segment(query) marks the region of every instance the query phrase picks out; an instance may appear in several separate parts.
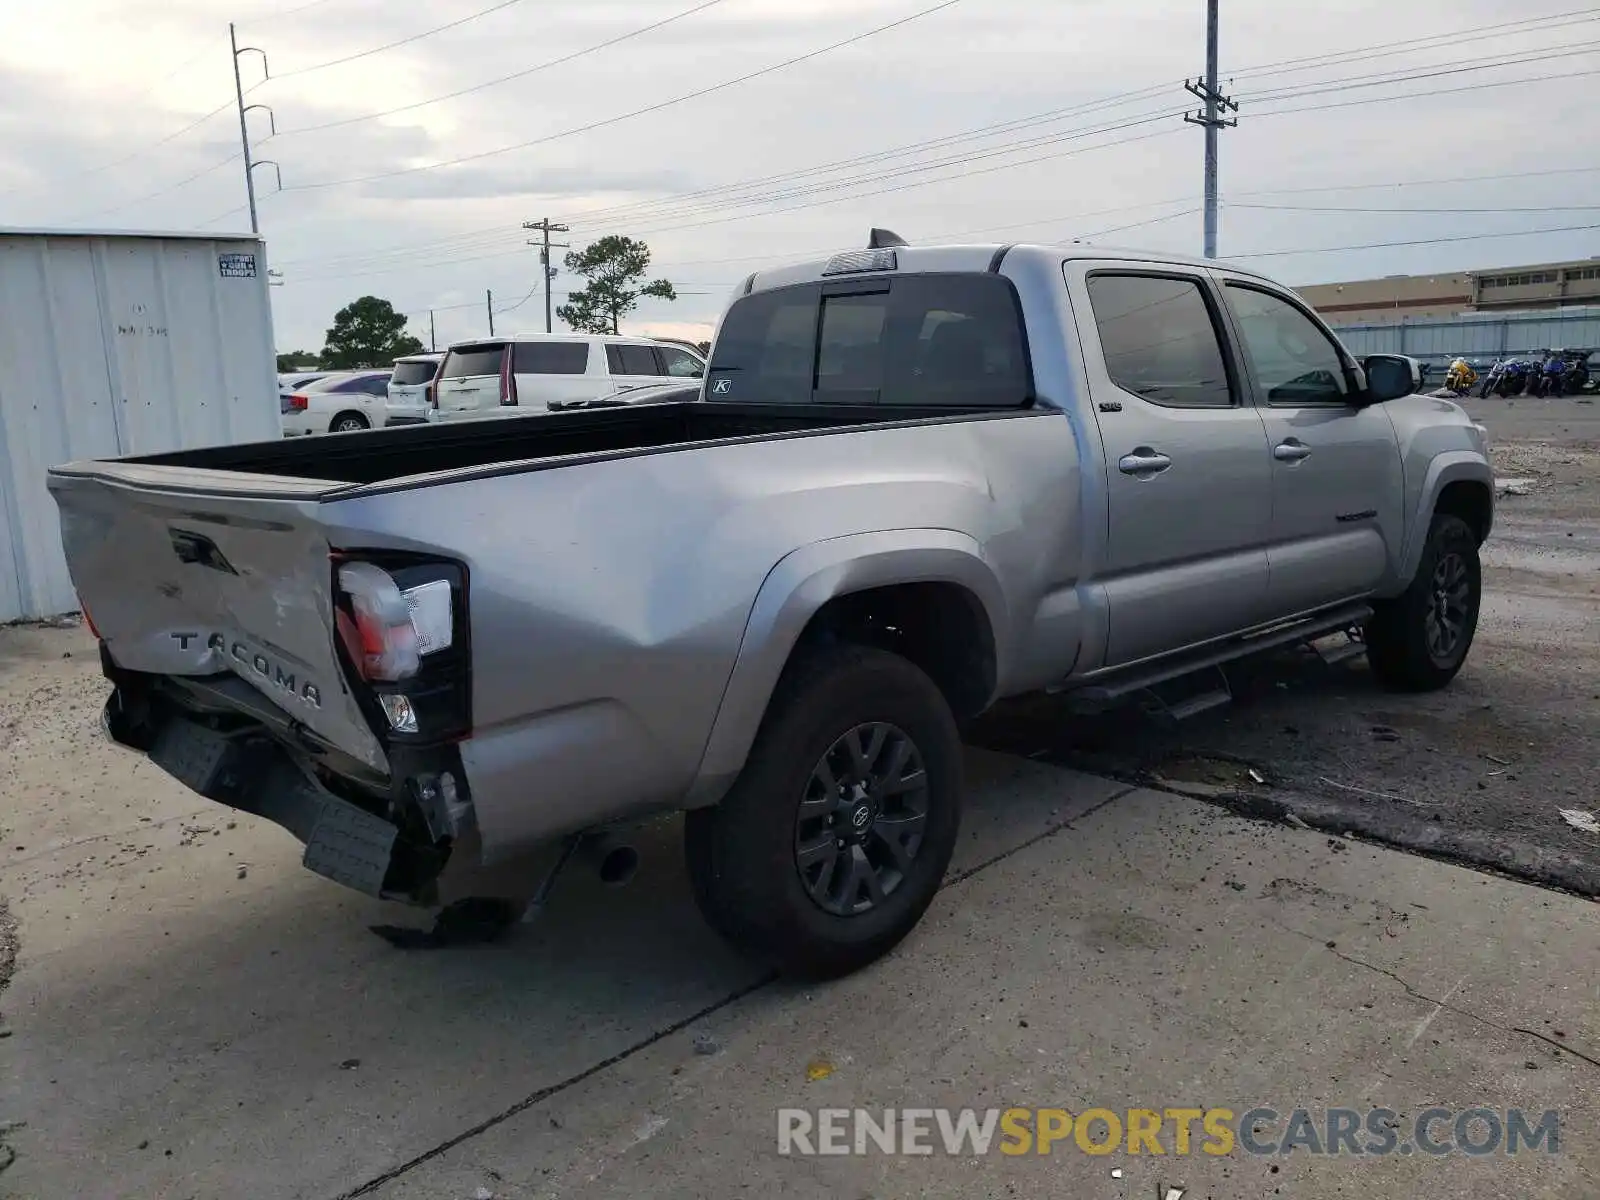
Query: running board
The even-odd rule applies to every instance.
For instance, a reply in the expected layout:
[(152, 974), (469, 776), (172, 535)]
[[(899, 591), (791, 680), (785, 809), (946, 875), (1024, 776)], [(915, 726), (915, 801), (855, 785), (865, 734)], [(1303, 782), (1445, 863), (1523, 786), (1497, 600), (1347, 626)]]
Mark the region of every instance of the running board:
[[(1072, 707), (1092, 711), (1102, 710), (1164, 683), (1262, 652), (1312, 640), (1363, 625), (1372, 614), (1371, 606), (1359, 602), (1304, 620), (1268, 627), (1254, 634), (1134, 668), (1080, 688), (1068, 689)], [(1226, 703), (1228, 696), (1210, 691), (1178, 705), (1179, 709), (1205, 701), (1195, 712)], [(1354, 657), (1344, 646), (1331, 653)]]

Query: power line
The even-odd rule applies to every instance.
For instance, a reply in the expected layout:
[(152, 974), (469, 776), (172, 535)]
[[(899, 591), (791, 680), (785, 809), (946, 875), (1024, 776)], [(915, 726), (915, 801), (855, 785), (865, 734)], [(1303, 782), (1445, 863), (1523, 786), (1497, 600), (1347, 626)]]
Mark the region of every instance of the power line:
[(285, 191), (301, 191), (378, 181), (476, 161), (552, 142), (613, 125), (712, 94), (821, 56), (952, 7), (963, 0), (940, 0), (940, 2), (912, 14), (826, 46), (729, 80), (623, 114), (526, 141), (439, 162), (339, 180), (328, 180), (295, 185)]
[[(917, 181), (768, 211), (733, 215), (646, 229), (638, 232), (645, 234), (700, 227), (761, 216), (769, 216), (811, 207), (891, 193), (954, 179), (986, 174), (1016, 166), (1068, 157), (1177, 133), (1178, 129), (1164, 129), (1151, 134), (1118, 139), (1108, 143), (1038, 156), (1015, 163), (1004, 163), (930, 180)], [(355, 278), (404, 270), (467, 263), (505, 257), (506, 251), (470, 257), (422, 263), (395, 263), (378, 270), (362, 272), (335, 272), (345, 277)], [(1169, 113), (1071, 135), (1072, 137), (1091, 136), (1124, 128), (1150, 124), (1175, 114)], [(935, 165), (940, 166), (967, 164), (992, 155), (975, 155)], [(876, 177), (889, 178), (917, 169), (910, 168)], [(829, 186), (854, 186), (848, 183)]]
[[(1111, 142), (999, 164), (931, 179), (899, 184), (894, 186), (761, 212), (738, 214), (705, 220), (650, 228), (640, 231), (642, 235), (702, 227), (758, 217), (772, 216), (840, 202), (864, 199), (958, 179), (965, 179), (995, 172), (1122, 146), (1151, 139), (1169, 136), (1181, 132), (1178, 128), (1168, 128), (1142, 135), (1116, 139)], [(1155, 117), (1127, 123), (1132, 126), (1150, 124)]]
[[(730, 207), (773, 203), (785, 200), (813, 196), (949, 167), (965, 165), (1040, 147), (1167, 121), (1180, 114), (1181, 110), (1169, 109), (1114, 123), (1078, 128), (933, 161), (913, 164), (873, 174), (862, 174), (847, 179), (826, 181), (727, 202), (688, 206), (683, 208), (642, 215), (636, 219), (648, 221), (670, 220), (716, 212)], [(684, 227), (655, 225), (650, 231), (657, 232)], [(1052, 156), (1044, 156), (1027, 162), (1041, 161)]]
[[(732, 199), (734, 193), (810, 175), (824, 174), (871, 162), (877, 159), (899, 157), (926, 149), (980, 137), (986, 134), (1011, 130), (1037, 123), (1041, 124), (1098, 108), (1102, 109), (1166, 91), (1167, 83), (1101, 100), (1018, 118), (958, 134), (936, 138), (790, 172), (704, 188), (655, 201), (644, 201), (585, 210), (573, 214), (573, 219), (596, 220), (603, 218), (619, 219), (650, 213), (655, 220), (666, 214), (661, 210), (680, 208), (686, 201), (720, 195)], [(436, 251), (447, 243), (459, 243), (464, 250), (471, 241), (487, 246), (507, 237), (505, 226), (491, 226), (463, 232), (423, 244), (400, 244), (358, 254), (340, 255), (317, 260), (319, 264), (374, 261), (379, 256), (399, 258), (417, 252)], [(1396, 51), (1357, 51), (1340, 52), (1292, 62), (1320, 62), (1337, 56), (1348, 62), (1388, 55)], [(1269, 64), (1243, 70), (1279, 74), (1284, 70)], [(1491, 32), (1535, 22), (1524, 21), (1486, 27)], [(676, 20), (687, 14), (681, 13), (667, 20)], [(1536, 18), (1542, 22), (1555, 18)], [(1439, 36), (1458, 37), (1458, 33)]]
[[(602, 218), (617, 220), (644, 213), (655, 219), (669, 214), (663, 209), (677, 210), (684, 202), (749, 190), (760, 186), (831, 173), (877, 161), (885, 161), (917, 152), (1016, 128), (1045, 123), (1153, 95), (1167, 89), (1165, 84), (1099, 100), (1002, 122), (959, 133), (908, 144), (796, 170), (700, 189), (653, 201), (644, 201), (576, 212), (573, 217), (591, 223)], [(435, 250), (445, 243), (481, 240), (486, 234), (503, 236), (507, 226), (495, 224), (424, 243), (405, 243), (349, 255), (339, 255), (317, 260), (319, 264), (346, 261), (368, 262), (379, 256)], [(692, 211), (710, 211), (703, 205), (695, 204)], [(1025, 148), (1029, 143), (1013, 143), (1015, 148)], [(1032, 144), (1041, 144), (1052, 139), (1042, 139)]]
[(1001, 122), (958, 133), (901, 145), (791, 171), (713, 186), (652, 201), (642, 201), (574, 212), (572, 218), (588, 221), (625, 219), (640, 212), (657, 212), (663, 207), (676, 207), (683, 202), (714, 196), (732, 197), (735, 193), (770, 184), (794, 181), (808, 176), (833, 174), (847, 169), (902, 157), (926, 150), (944, 148), (956, 143), (1044, 124), (1156, 96), (1168, 89), (1166, 84), (1107, 98)]
[(1252, 110), (1252, 118), (1277, 116), (1305, 112), (1320, 112), (1329, 110), (1468, 92), (1478, 92), (1492, 88), (1524, 85), (1541, 82), (1570, 80), (1600, 73), (1600, 68), (1545, 76), (1533, 76), (1514, 79), (1476, 83), (1452, 88), (1443, 88), (1325, 104), (1317, 104), (1264, 111)]
[[(693, 197), (701, 197), (713, 192), (746, 191), (764, 182), (773, 182), (803, 174), (814, 174), (839, 169), (848, 164), (857, 164), (868, 161), (875, 157), (887, 157), (901, 156), (920, 148), (980, 136), (987, 130), (1010, 128), (1015, 128), (1031, 120), (1046, 121), (1056, 119), (1074, 110), (1057, 110), (1031, 118), (1022, 118), (963, 134), (934, 139), (874, 155), (859, 156), (839, 164), (826, 164), (799, 172), (790, 172), (757, 180), (752, 180), (684, 194), (654, 204), (658, 211), (657, 220), (670, 214), (658, 210), (675, 205), (679, 207), (677, 215), (685, 211), (682, 207), (683, 203)], [(371, 261), (379, 255), (386, 256), (399, 265), (390, 268), (391, 271), (406, 268), (401, 261), (404, 256), (414, 254), (436, 254), (448, 240), (459, 242), (462, 249), (469, 248), (467, 243), (474, 241), (482, 243), (486, 234), (489, 239), (488, 245), (508, 237), (510, 230), (497, 226), (452, 236), (448, 239), (440, 239), (422, 246), (401, 245), (388, 247), (369, 254), (340, 256), (327, 260), (318, 260), (319, 264), (330, 264), (341, 259), (354, 262)], [(636, 214), (647, 212), (652, 206), (651, 202), (643, 202), (632, 206), (614, 206), (610, 209), (592, 210), (580, 215), (591, 217), (606, 213), (617, 214), (631, 209)], [(454, 260), (459, 262), (486, 261), (512, 252), (509, 248), (504, 252), (479, 255), (472, 258)], [(1370, 98), (1357, 103), (1376, 103), (1409, 98), (1407, 95)], [(770, 196), (751, 196), (742, 198), (749, 203), (769, 203), (775, 198)], [(890, 188), (841, 198), (858, 199), (888, 191), (904, 190), (904, 188)], [(1308, 190), (1319, 191), (1342, 190), (1337, 184)], [(1153, 88), (1140, 92), (1126, 93), (1127, 97), (1136, 97), (1160, 89)], [(659, 232), (693, 226), (665, 226), (652, 231)], [(922, 169), (935, 169), (940, 166), (953, 164), (947, 162), (938, 164), (926, 164)], [(1036, 158), (1004, 166), (1022, 166), (1041, 159)], [(1118, 101), (1114, 98), (1110, 100), (1097, 102), (1100, 107), (1105, 107)], [(792, 197), (809, 193), (804, 191), (792, 191), (784, 195)], [(1540, 172), (1516, 172), (1513, 176), (1536, 175)], [(961, 178), (968, 174), (974, 174), (983, 172), (966, 172), (946, 178)], [(793, 211), (806, 205), (795, 205), (778, 211)], [(1493, 176), (1474, 176), (1464, 178), (1463, 182)], [(1342, 185), (1348, 187), (1395, 186), (1394, 185)], [(1278, 194), (1272, 191), (1248, 193), (1262, 195)], [(1076, 106), (1078, 111), (1093, 106), (1093, 104)], [(836, 189), (841, 185), (834, 183), (823, 187)], [(936, 179), (921, 181), (928, 184), (942, 181)], [(771, 214), (751, 213), (744, 216), (767, 215), (777, 215)], [(1275, 115), (1276, 111), (1290, 111), (1286, 110), (1276, 110), (1262, 115)], [(1574, 168), (1569, 170), (1590, 170), (1594, 168)], [(915, 173), (916, 167), (903, 173)], [(698, 222), (697, 226), (716, 222)], [(808, 189), (810, 194), (814, 194), (818, 189)], [(1287, 193), (1293, 189), (1279, 189)], [(1440, 182), (1454, 182), (1454, 180), (1441, 180)], [(1416, 181), (1423, 184), (1431, 181)], [(372, 274), (389, 272), (368, 272)], [(1351, 56), (1346, 51), (1346, 59)]]
[(68, 219), (81, 220), (104, 216), (123, 211), (152, 199), (161, 197), (179, 189), (239, 160), (241, 156), (237, 151), (168, 186), (112, 207), (78, 215)]
[[(897, 157), (925, 148), (978, 137), (987, 133), (1039, 123), (1044, 123), (1096, 107), (1103, 108), (1122, 101), (1166, 90), (1164, 86), (1129, 93), (1090, 105), (1081, 105), (1002, 123), (961, 134), (952, 135), (797, 171), (680, 194), (663, 201), (646, 201), (574, 212), (568, 218), (589, 221), (599, 219), (617, 220), (649, 213), (653, 218), (667, 214), (659, 212), (664, 207), (674, 207), (690, 198), (723, 195), (732, 201), (734, 192), (751, 189), (759, 184), (853, 167), (884, 157)], [(1332, 85), (1317, 85), (1325, 91), (1347, 90), (1352, 84), (1339, 85), (1336, 80)], [(1454, 68), (1448, 73), (1459, 74), (1459, 68)], [(1382, 99), (1404, 99), (1404, 95)], [(1040, 139), (1038, 145), (1050, 139)]]
[(280, 133), (280, 137), (316, 132), (396, 115), (478, 92), (514, 80), (530, 76), (600, 51), (664, 27), (722, 3), (727, 0), (704, 0), (693, 7), (639, 28), (523, 70), (449, 93), (374, 113), (331, 121), (316, 125), (287, 130)]
[(147, 145), (121, 158), (56, 178), (55, 183), (62, 183), (107, 171), (134, 161), (184, 135), (234, 106), (234, 100), (230, 98), (222, 104), (155, 142)]
[(281, 12), (269, 12), (244, 22), (253, 26), (288, 18), (321, 6), (330, 0), (309, 0), (309, 2)]
[(201, 229), (208, 228), (213, 225), (234, 215), (245, 212), (248, 206), (240, 205), (199, 223), (196, 227)]
[[(1439, 69), (1411, 69), (1399, 72), (1381, 72), (1340, 81), (1293, 86), (1258, 94), (1246, 94), (1245, 99), (1252, 104), (1316, 94), (1324, 94), (1453, 75), (1460, 76), (1460, 66), (1445, 66)], [(1600, 40), (1556, 52), (1546, 50), (1495, 60), (1481, 60), (1473, 64), (1473, 72), (1562, 58), (1590, 54), (1600, 47)]]
[(1402, 214), (1470, 214), (1532, 213), (1576, 211), (1600, 211), (1600, 205), (1591, 204), (1500, 207), (1379, 207), (1284, 205), (1229, 202), (1227, 207), (1278, 211), (1335, 212), (1377, 214), (1389, 213)]
[(419, 33), (359, 52), (309, 66), (280, 73), (273, 78), (280, 81), (352, 62), (418, 41), (461, 26), (522, 2), (524, 0), (500, 0), (500, 2), (456, 20)]
[[(1349, 62), (1396, 56), (1500, 36), (1515, 36), (1521, 33), (1537, 33), (1600, 18), (1600, 8), (1589, 8), (1486, 26), (1477, 26), (1410, 40), (1403, 46), (1375, 51), (1361, 49), (1335, 52), (1243, 68), (1225, 74), (1231, 79), (1252, 76), (1260, 77), (1312, 69), (1321, 66), (1345, 65)], [(1552, 26), (1547, 22), (1560, 22)]]
[(1417, 180), (1359, 184), (1328, 184), (1304, 187), (1256, 190), (1234, 194), (1250, 196), (1280, 195), (1381, 189), (1454, 184), (1545, 177), (1564, 174), (1592, 173), (1600, 170), (1600, 165), (1543, 169), (1535, 171), (1520, 171)]
[(1499, 232), (1360, 244), (1345, 244), (1337, 246), (1289, 249), (1229, 255), (1231, 259), (1239, 260), (1305, 254), (1328, 253), (1344, 251), (1403, 247), (1540, 235), (1554, 233), (1600, 230), (1600, 223), (1586, 224)]

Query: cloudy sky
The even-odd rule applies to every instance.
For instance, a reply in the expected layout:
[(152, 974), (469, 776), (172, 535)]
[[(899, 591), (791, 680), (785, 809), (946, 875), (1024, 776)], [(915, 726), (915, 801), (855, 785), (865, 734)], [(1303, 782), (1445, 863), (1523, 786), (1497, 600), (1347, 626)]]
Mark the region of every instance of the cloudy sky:
[[(318, 348), (335, 309), (363, 293), (391, 299), (426, 342), (431, 307), (439, 343), (486, 332), (485, 293), (492, 292), (499, 331), (543, 328), (538, 269), (521, 223), (546, 217), (571, 225), (575, 244), (614, 232), (646, 239), (679, 301), (644, 301), (632, 330), (706, 336), (732, 286), (759, 265), (861, 243), (875, 223), (915, 240), (1071, 240), (1199, 253), (1202, 132), (1182, 122), (1184, 80), (1204, 68), (1203, 0), (281, 0), (13, 0), (0, 6), (0, 226), (248, 230), (227, 23), (237, 21), (240, 43), (266, 51), (241, 57), (251, 128), (257, 157), (277, 163), (257, 169), (261, 229), (285, 285), (273, 290), (278, 348)], [(1528, 263), (1600, 254), (1600, 157), (1588, 136), (1600, 96), (1600, 11), (1563, 0), (1222, 0), (1224, 87), (1240, 101), (1240, 126), (1223, 134), (1221, 250), (1297, 283)]]

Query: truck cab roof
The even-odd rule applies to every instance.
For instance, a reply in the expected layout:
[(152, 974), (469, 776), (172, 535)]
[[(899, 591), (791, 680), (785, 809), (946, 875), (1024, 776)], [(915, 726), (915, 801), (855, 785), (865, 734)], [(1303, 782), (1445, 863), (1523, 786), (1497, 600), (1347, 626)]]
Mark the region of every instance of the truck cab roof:
[(1069, 245), (988, 243), (919, 246), (901, 245), (841, 251), (827, 258), (753, 273), (738, 290), (739, 295), (803, 283), (897, 273), (959, 272), (997, 272), (1002, 264), (1028, 260), (1053, 263), (1077, 259), (1122, 260), (1206, 269), (1221, 268), (1267, 280), (1259, 271), (1221, 259), (1211, 260), (1158, 251), (1130, 248), (1075, 244)]

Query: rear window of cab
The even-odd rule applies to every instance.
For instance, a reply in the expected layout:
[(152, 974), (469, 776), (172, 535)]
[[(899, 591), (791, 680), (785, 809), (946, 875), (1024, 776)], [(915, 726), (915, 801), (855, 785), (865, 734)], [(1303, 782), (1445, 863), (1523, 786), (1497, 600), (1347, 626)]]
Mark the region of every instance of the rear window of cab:
[(868, 277), (789, 286), (736, 300), (723, 319), (707, 376), (707, 401), (771, 403), (827, 403), (937, 406), (1018, 407), (1033, 399), (1020, 304), (1009, 280), (993, 274), (955, 273)]

